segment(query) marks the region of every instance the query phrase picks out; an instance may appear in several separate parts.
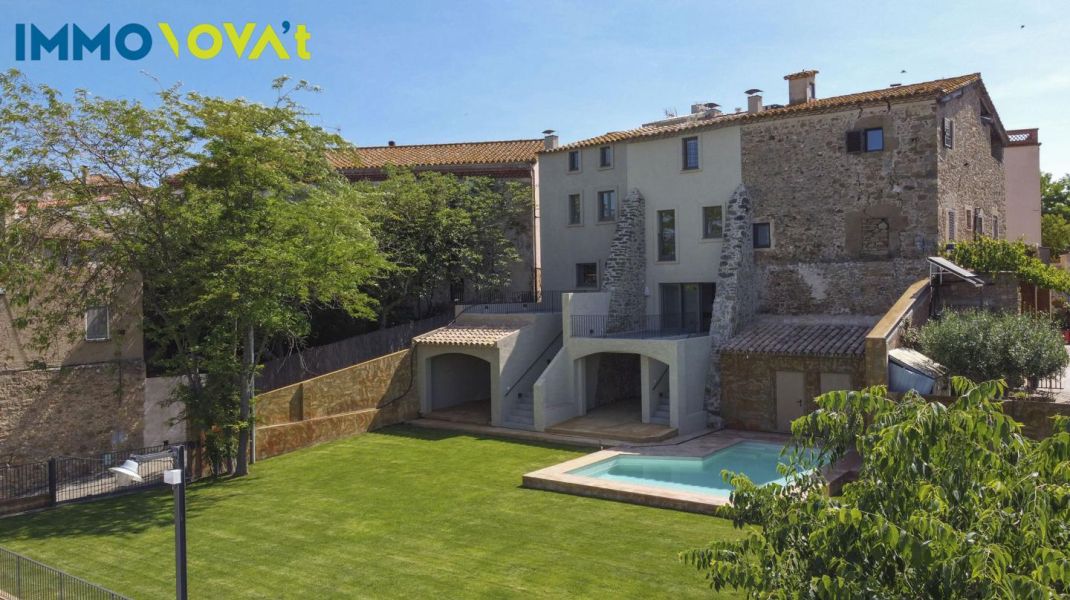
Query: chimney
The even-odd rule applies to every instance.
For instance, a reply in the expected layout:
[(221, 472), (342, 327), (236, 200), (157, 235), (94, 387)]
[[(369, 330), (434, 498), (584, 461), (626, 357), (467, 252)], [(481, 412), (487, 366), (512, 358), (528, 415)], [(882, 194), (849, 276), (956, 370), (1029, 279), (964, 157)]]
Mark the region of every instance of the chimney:
[(549, 151), (557, 148), (559, 144), (559, 139), (553, 130), (543, 130), (544, 138), (544, 150)]
[(393, 140), (389, 140), (388, 142), (388, 146), (391, 147), (395, 147), (396, 145), (395, 141)]
[(783, 78), (789, 82), (789, 105), (793, 105), (812, 101), (816, 99), (815, 88), (815, 80), (818, 70), (805, 70), (799, 72), (787, 75)]
[(762, 111), (763, 107), (761, 94), (762, 90), (754, 88), (744, 91), (747, 96), (747, 113), (757, 113)]

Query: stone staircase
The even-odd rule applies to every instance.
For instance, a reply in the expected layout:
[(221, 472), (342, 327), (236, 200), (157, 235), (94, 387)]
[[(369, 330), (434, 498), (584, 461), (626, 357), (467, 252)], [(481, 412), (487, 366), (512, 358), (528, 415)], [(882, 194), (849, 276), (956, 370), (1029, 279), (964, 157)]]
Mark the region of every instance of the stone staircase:
[(670, 421), (670, 403), (668, 398), (663, 398), (656, 396), (651, 399), (655, 404), (652, 408), (652, 412), (650, 422), (665, 425), (669, 425)]
[(533, 394), (527, 393), (515, 398), (503, 417), (503, 425), (512, 428), (534, 430)]

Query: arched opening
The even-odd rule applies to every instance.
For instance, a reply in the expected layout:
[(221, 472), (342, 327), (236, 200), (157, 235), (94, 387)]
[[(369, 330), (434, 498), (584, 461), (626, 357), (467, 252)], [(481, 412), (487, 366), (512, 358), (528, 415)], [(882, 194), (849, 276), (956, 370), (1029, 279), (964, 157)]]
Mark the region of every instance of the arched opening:
[(489, 423), (491, 416), (491, 366), (488, 361), (474, 356), (457, 353), (447, 353), (431, 357), (428, 362), (429, 372), (429, 389), (431, 416), (438, 419), (472, 423)]

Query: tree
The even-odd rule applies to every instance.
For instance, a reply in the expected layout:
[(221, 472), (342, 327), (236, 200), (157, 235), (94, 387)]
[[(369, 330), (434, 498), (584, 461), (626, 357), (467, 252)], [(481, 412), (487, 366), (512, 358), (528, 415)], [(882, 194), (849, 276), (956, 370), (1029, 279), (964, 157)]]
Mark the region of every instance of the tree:
[(938, 319), (929, 320), (919, 331), (920, 350), (950, 370), (976, 380), (1004, 379), (1016, 387), (1027, 381), (1033, 381), (1059, 373), (1070, 363), (1070, 358), (1065, 350), (1063, 337), (1053, 321), (1045, 315), (1031, 314), (996, 313), (981, 310), (958, 312), (947, 311)]
[(1051, 173), (1041, 172), (1041, 187), (1042, 211), (1044, 215), (1053, 214), (1059, 215), (1066, 219), (1070, 219), (1070, 173), (1056, 180)]
[(492, 290), (501, 288), (509, 282), (511, 266), (520, 258), (513, 240), (523, 230), (532, 207), (530, 187), (516, 183), (498, 183), (486, 177), (463, 178), (431, 172), (416, 174), (406, 170), (390, 169), (386, 180), (376, 184), (368, 182), (358, 183), (357, 188), (369, 198), (370, 214), (374, 233), (384, 253), (396, 267), (388, 276), (380, 279), (371, 293), (378, 298), (380, 326), (385, 327), (400, 309), (414, 303), (417, 316), (434, 302), (435, 293), (462, 282), (473, 290)]
[[(188, 377), (187, 415), (219, 419), (234, 412), (225, 408), (238, 392), (237, 413), (234, 422), (196, 423), (226, 437), (237, 431), (237, 475), (245, 475), (254, 371), (266, 344), (274, 338), (299, 338), (307, 333), (306, 307), (320, 302), (340, 306), (354, 315), (374, 316), (374, 301), (362, 288), (387, 268), (366, 221), (364, 198), (329, 165), (326, 154), (348, 151), (344, 140), (310, 124), (291, 94), (310, 87), (302, 81), (288, 90), (285, 78), (274, 82), (279, 97), (273, 106), (209, 97), (172, 88), (161, 91), (155, 108), (131, 101), (102, 99), (80, 90), (69, 103), (47, 86), (34, 86), (13, 70), (0, 77), (0, 212), (11, 216), (2, 232), (5, 261), (0, 267), (0, 281), (25, 316), (20, 325), (33, 328), (37, 342), (45, 345), (88, 301), (112, 305), (124, 299), (118, 290), (143, 277), (143, 292), (133, 300), (145, 304), (145, 335), (168, 353), (160, 362), (170, 372)], [(57, 249), (82, 259), (56, 261)]]
[(1060, 214), (1044, 214), (1041, 218), (1041, 229), (1042, 245), (1050, 249), (1052, 255), (1057, 256), (1064, 254), (1070, 249), (1070, 221)]
[[(1056, 417), (1053, 436), (1038, 442), (1022, 437), (1021, 425), (1003, 413), (999, 399), (1005, 390), (1001, 382), (974, 383), (955, 377), (956, 400), (946, 407), (909, 392), (896, 402), (880, 387), (854, 392), (829, 392), (816, 399), (818, 410), (793, 422), (793, 447), (788, 452), (789, 471), (800, 470), (790, 486), (771, 485), (757, 487), (743, 475), (724, 474), (734, 487), (728, 516), (747, 531), (740, 541), (713, 541), (709, 547), (684, 553), (682, 558), (705, 573), (713, 589), (735, 588), (745, 590), (750, 598), (1055, 598), (1070, 594), (1070, 417)], [(817, 470), (836, 461), (853, 448), (862, 458), (857, 480), (844, 485), (841, 497), (830, 497)]]
[(956, 243), (953, 249), (944, 254), (948, 259), (960, 265), (980, 273), (993, 274), (1004, 272), (1014, 273), (1019, 280), (1044, 288), (1070, 294), (1070, 273), (1061, 269), (1045, 263), (1035, 256), (1035, 252), (1022, 241), (1010, 241), (981, 237), (974, 240)]

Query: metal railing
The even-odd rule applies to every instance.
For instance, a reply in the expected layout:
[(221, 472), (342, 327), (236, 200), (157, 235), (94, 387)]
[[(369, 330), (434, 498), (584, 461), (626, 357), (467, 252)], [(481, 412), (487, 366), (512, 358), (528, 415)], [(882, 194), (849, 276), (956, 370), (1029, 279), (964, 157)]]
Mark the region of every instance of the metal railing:
[(130, 600), (126, 597), (4, 548), (0, 548), (0, 597), (21, 600)]
[(696, 315), (645, 315), (638, 317), (627, 317), (604, 315), (571, 315), (571, 337), (639, 339), (682, 337), (691, 337), (707, 335), (709, 328), (709, 320), (700, 318)]
[(465, 306), (464, 312), (471, 314), (501, 314), (518, 313), (561, 312), (562, 291), (542, 290), (536, 292), (524, 291), (495, 290), (470, 294), (461, 299), (455, 300), (456, 304)]

